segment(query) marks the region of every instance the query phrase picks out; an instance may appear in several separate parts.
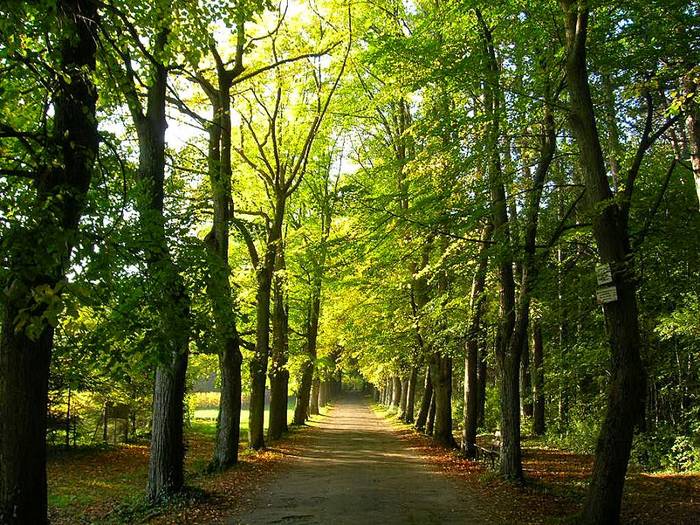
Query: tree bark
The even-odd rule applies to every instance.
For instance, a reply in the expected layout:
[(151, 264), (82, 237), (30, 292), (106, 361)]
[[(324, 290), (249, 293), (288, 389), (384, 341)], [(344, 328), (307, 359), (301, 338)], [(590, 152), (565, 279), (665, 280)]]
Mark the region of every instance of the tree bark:
[(431, 436), (433, 435), (436, 415), (435, 390), (433, 390), (430, 397), (429, 406), (425, 428), (425, 434)]
[(324, 407), (329, 403), (330, 399), (330, 384), (328, 380), (321, 380), (319, 388), (319, 402), (318, 400), (319, 407)]
[(391, 407), (398, 409), (400, 404), (400, 401), (402, 393), (402, 386), (400, 378), (397, 376), (392, 376), (392, 392)]
[(470, 300), (470, 316), (466, 344), (464, 390), (464, 422), (462, 450), (467, 457), (472, 458), (476, 456), (476, 439), (478, 423), (478, 375), (477, 371), (478, 365), (478, 350), (481, 328), (481, 319), (483, 314), (485, 281), (488, 263), (488, 258), (486, 250), (487, 242), (491, 238), (492, 228), (491, 224), (487, 223), (482, 229), (481, 238), (482, 242), (479, 252), (479, 263), (473, 278)]
[(302, 378), (298, 394), (294, 417), (294, 424), (302, 424), (309, 418), (309, 408), (314, 370), (317, 352), (317, 339), (319, 323), (320, 305), (321, 281), (317, 280), (312, 298), (307, 320), (306, 346), (307, 356), (307, 360), (303, 366)]
[[(604, 158), (597, 129), (593, 103), (588, 82), (586, 51), (588, 8), (586, 3), (576, 0), (560, 0), (564, 12), (567, 48), (566, 74), (570, 103), (570, 124), (579, 147), (581, 164), (589, 207), (593, 216), (593, 231), (601, 261), (611, 265), (618, 299), (603, 306), (612, 355), (612, 367), (608, 394), (607, 409), (598, 440), (592, 478), (582, 517), (582, 523), (601, 524), (618, 524), (624, 482), (631, 450), (634, 428), (643, 417), (643, 401), (645, 393), (645, 376), (640, 354), (641, 345), (632, 257), (627, 228), (628, 203), (621, 206), (613, 200), (604, 165)], [(627, 180), (626, 191), (631, 195), (633, 180)]]
[(320, 380), (316, 376), (312, 382), (311, 397), (309, 405), (309, 411), (310, 415), (319, 415), (319, 404), (320, 384)]
[(311, 389), (313, 377), (313, 363), (309, 352), (309, 358), (303, 366), (302, 369), (302, 375), (296, 401), (293, 419), (293, 424), (298, 425), (303, 425), (309, 417), (309, 406), (311, 394)]
[(521, 405), (523, 417), (531, 418), (533, 415), (533, 401), (532, 382), (530, 366), (530, 352), (527, 335), (526, 333), (524, 339), (523, 352), (521, 362)]
[(485, 327), (479, 339), (477, 378), (477, 428), (484, 426), (486, 393), (486, 386), (488, 379), (487, 342), (486, 331)]
[(288, 313), (286, 303), (284, 285), (284, 277), (280, 274), (285, 270), (284, 247), (279, 243), (276, 261), (276, 273), (274, 279), (273, 343), (272, 361), (269, 374), (270, 382), (270, 400), (268, 438), (272, 440), (279, 439), (287, 427), (287, 390), (289, 373), (286, 367), (288, 356)]
[[(31, 334), (15, 324), (22, 311), (30, 311), (40, 317), (46, 308), (35, 300), (33, 292), (40, 286), (55, 287), (65, 276), (66, 264), (76, 240), (78, 224), (82, 213), (98, 148), (96, 110), (97, 92), (90, 75), (95, 71), (97, 2), (89, 0), (63, 0), (58, 2), (60, 69), (65, 76), (59, 79), (59, 87), (52, 96), (55, 117), (53, 140), (57, 150), (56, 165), (48, 175), (37, 179), (33, 216), (38, 219), (34, 226), (13, 225), (4, 241), (8, 249), (9, 266), (3, 285), (5, 293), (2, 310), (2, 327), (0, 333), (0, 524), (47, 523), (46, 446), (46, 422), (49, 369), (53, 344), (53, 326), (42, 320), (37, 334)], [(42, 248), (62, 240), (51, 254)]]
[(684, 85), (687, 95), (694, 95), (688, 98), (688, 107), (685, 112), (685, 122), (689, 148), (691, 165), (694, 176), (695, 186), (699, 204), (700, 206), (700, 104), (697, 100), (698, 93), (696, 81), (689, 72), (684, 80)]
[(543, 348), (541, 321), (537, 318), (532, 320), (533, 371), (533, 394), (534, 398), (533, 419), (533, 431), (535, 435), (543, 435), (545, 432), (545, 408), (544, 385)]
[(400, 420), (405, 420), (407, 398), (408, 394), (408, 379), (401, 379), (401, 395), (400, 397), (398, 411)]
[(267, 367), (270, 350), (270, 312), (271, 292), (277, 248), (281, 238), (286, 201), (286, 193), (282, 191), (277, 191), (275, 198), (274, 218), (268, 234), (265, 253), (257, 272), (256, 315), (256, 339), (255, 352), (250, 364), (251, 380), (251, 387), (249, 421), (250, 448), (257, 450), (264, 448), (264, 417)]
[(242, 387), (241, 373), (242, 357), (237, 341), (231, 339), (219, 355), (219, 366), (221, 377), (221, 393), (217, 426), (217, 430), (212, 463), (213, 468), (222, 469), (238, 463), (238, 452), (240, 440), (240, 422)]
[(452, 447), (456, 444), (452, 433), (452, 406), (451, 402), (452, 388), (452, 358), (450, 357), (435, 354), (431, 360), (430, 366), (433, 389), (434, 405), (435, 415), (433, 433), (433, 438), (441, 444)]
[(187, 352), (182, 349), (172, 352), (170, 361), (159, 364), (156, 373), (153, 407), (153, 421), (151, 437), (151, 451), (149, 465), (148, 496), (151, 501), (158, 501), (166, 498), (182, 489), (184, 482), (184, 471), (183, 466), (185, 449), (183, 439), (183, 404), (185, 389), (185, 377), (187, 365)]
[(417, 378), (418, 368), (413, 366), (407, 384), (407, 392), (405, 413), (403, 418), (406, 423), (410, 424), (414, 422), (415, 404), (415, 399), (417, 383)]
[(424, 392), (415, 425), (416, 429), (420, 431), (425, 430), (433, 392), (432, 380), (429, 367), (426, 367), (426, 372), (424, 382)]
[(211, 304), (215, 325), (221, 382), (221, 394), (213, 456), (211, 466), (215, 469), (225, 469), (237, 463), (240, 438), (240, 420), (242, 387), (241, 380), (242, 355), (240, 351), (232, 293), (229, 278), (231, 272), (229, 262), (229, 240), (232, 215), (231, 184), (231, 150), (230, 83), (229, 76), (220, 67), (218, 89), (208, 91), (212, 107), (212, 122), (209, 128), (209, 174), (213, 207), (213, 226), (205, 240), (209, 257), (207, 291)]

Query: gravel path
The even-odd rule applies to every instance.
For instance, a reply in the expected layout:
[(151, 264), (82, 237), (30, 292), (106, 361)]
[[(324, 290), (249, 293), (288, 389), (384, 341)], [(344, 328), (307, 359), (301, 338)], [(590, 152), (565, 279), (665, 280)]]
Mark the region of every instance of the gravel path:
[(470, 497), (449, 478), (414, 455), (387, 422), (373, 413), (364, 399), (355, 396), (338, 400), (329, 415), (323, 417), (319, 427), (311, 430), (298, 449), (298, 455), (289, 458), (290, 465), (260, 490), (247, 509), (231, 520), (231, 524), (410, 524), (467, 524), (488, 523), (480, 516), (475, 499)]

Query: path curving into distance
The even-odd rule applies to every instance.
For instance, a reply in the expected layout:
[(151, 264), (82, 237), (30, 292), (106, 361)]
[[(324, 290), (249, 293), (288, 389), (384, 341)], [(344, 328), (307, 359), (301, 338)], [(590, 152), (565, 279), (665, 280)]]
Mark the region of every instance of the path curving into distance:
[(349, 396), (335, 402), (335, 406), (328, 416), (323, 416), (319, 426), (311, 430), (296, 450), (298, 455), (288, 457), (290, 464), (277, 476), (261, 488), (247, 508), (232, 519), (231, 524), (253, 525), (262, 524), (465, 524), (487, 523), (475, 506), (476, 498), (464, 493), (464, 489), (437, 469), (414, 455), (386, 421), (373, 413), (365, 399), (358, 396)]

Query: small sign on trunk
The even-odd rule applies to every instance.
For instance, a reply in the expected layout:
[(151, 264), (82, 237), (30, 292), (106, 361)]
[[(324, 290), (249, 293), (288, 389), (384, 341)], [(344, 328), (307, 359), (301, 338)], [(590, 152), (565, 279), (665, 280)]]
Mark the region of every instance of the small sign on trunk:
[(603, 304), (610, 303), (618, 300), (617, 290), (615, 286), (600, 287), (596, 292), (598, 303)]
[(597, 281), (597, 284), (600, 286), (614, 282), (613, 281), (612, 274), (610, 264), (606, 263), (596, 265), (595, 269)]

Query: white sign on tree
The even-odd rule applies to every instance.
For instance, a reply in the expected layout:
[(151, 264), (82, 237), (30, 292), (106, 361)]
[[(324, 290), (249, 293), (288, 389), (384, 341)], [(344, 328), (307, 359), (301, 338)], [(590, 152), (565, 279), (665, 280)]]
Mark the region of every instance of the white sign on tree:
[(613, 281), (611, 269), (610, 264), (606, 263), (596, 265), (595, 272), (596, 272), (597, 284), (600, 286), (611, 283)]

